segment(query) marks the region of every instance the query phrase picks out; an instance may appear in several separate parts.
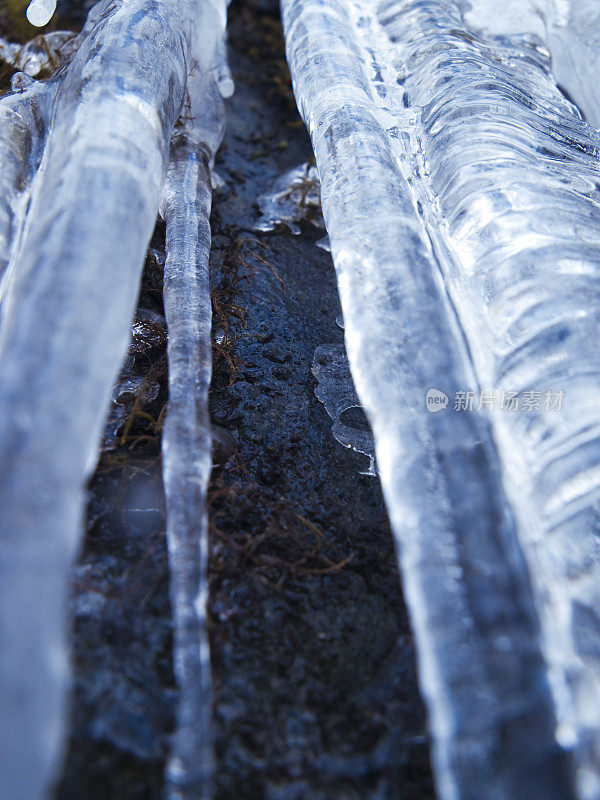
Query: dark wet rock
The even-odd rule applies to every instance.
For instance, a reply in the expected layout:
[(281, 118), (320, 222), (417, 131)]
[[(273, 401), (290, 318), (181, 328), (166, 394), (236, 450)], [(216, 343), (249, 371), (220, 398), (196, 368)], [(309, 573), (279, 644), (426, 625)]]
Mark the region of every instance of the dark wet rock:
[(278, 364), (282, 364), (291, 361), (291, 357), (289, 353), (280, 348), (271, 347), (264, 350), (263, 355), (268, 360)]
[(80, 24), (84, 22), (91, 7), (95, 4), (97, 0), (58, 0), (57, 7), (57, 15), (59, 19), (72, 21)]

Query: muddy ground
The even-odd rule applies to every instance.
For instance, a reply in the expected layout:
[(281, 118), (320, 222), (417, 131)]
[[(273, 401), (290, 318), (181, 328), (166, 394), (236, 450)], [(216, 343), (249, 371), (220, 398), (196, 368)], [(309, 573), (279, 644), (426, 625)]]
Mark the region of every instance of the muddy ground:
[[(310, 143), (296, 111), (283, 54), (282, 33), (276, 10), (235, 1), (230, 10), (230, 52), (237, 93), (227, 103), (227, 131), (216, 168), (225, 185), (214, 197), (212, 267), (214, 378), (210, 402), (214, 431), (214, 467), (209, 493), (211, 552), (210, 583), (210, 629), (214, 678), (218, 800), (325, 800), (341, 798), (428, 800), (433, 797), (424, 714), (416, 683), (413, 643), (403, 602), (390, 530), (377, 479), (361, 475), (367, 459), (342, 447), (331, 435), (331, 421), (315, 396), (311, 363), (317, 346), (344, 341), (336, 319), (340, 312), (331, 257), (314, 243), (324, 234), (307, 220), (299, 237), (284, 229), (265, 235), (254, 231), (257, 198), (281, 172), (311, 159)], [(160, 317), (164, 230), (159, 222), (148, 255), (130, 356), (107, 425), (103, 454), (89, 489), (88, 529), (74, 574), (72, 603), (74, 691), (68, 759), (54, 800), (158, 800), (177, 694), (171, 667), (171, 625), (160, 462), (160, 430), (166, 402), (166, 334)], [(79, 24), (82, 4), (63, 2), (57, 26)], [(17, 35), (8, 12), (0, 12), (0, 30)]]

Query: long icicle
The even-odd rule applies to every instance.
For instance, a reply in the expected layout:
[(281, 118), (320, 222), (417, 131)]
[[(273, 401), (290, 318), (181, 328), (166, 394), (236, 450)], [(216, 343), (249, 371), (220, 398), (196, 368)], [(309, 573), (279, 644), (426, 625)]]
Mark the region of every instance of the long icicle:
[[(598, 543), (600, 483), (600, 360), (598, 356), (600, 259), (600, 135), (559, 91), (546, 54), (524, 37), (501, 38), (484, 32), (475, 35), (462, 17), (459, 4), (446, 0), (424, 3), (391, 1), (380, 5), (374, 35), (395, 54), (388, 81), (402, 77), (404, 100), (388, 95), (388, 108), (401, 114), (406, 104), (419, 113), (412, 135), (413, 153), (402, 166), (412, 176), (444, 280), (460, 319), (481, 385), (489, 390), (520, 397), (520, 412), (495, 411), (491, 420), (501, 456), (506, 488), (518, 518), (520, 545), (530, 568), (546, 660), (557, 706), (559, 740), (574, 751), (578, 791), (585, 800), (600, 798), (600, 547)], [(562, 404), (552, 408), (557, 395)]]
[(169, 402), (162, 440), (163, 470), (167, 507), (167, 536), (169, 553), (171, 602), (174, 616), (174, 666), (180, 693), (176, 726), (167, 773), (167, 797), (171, 800), (198, 800), (212, 797), (212, 771), (213, 767), (211, 721), (212, 688), (206, 614), (208, 545), (207, 536), (206, 489), (211, 469), (211, 436), (208, 409), (208, 393), (211, 377), (211, 307), (208, 266), (210, 244), (211, 166), (222, 136), (224, 121), (222, 100), (211, 77), (192, 74), (188, 83), (188, 99), (182, 128), (175, 131), (171, 148), (171, 162), (166, 181), (161, 209), (166, 225), (167, 256), (164, 271), (164, 304), (168, 328)]
[(193, 64), (204, 73), (215, 67), (225, 26), (225, 5), (204, 0), (104, 0), (91, 12), (91, 23), (78, 51), (60, 79), (47, 145), (32, 187), (31, 201), (23, 233), (9, 265), (10, 279), (3, 301), (0, 335), (0, 609), (0, 706), (4, 720), (0, 734), (0, 780), (4, 794), (12, 800), (37, 800), (48, 790), (62, 752), (66, 691), (68, 686), (66, 604), (70, 565), (79, 541), (84, 505), (84, 484), (94, 466), (111, 388), (126, 351), (145, 253), (156, 219), (174, 124), (181, 110), (187, 78)]

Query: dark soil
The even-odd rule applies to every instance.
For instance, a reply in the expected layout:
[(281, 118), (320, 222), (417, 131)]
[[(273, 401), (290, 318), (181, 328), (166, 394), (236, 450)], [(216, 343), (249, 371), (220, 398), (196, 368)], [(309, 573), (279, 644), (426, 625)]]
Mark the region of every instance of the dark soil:
[[(211, 641), (214, 676), (218, 800), (364, 798), (422, 800), (433, 798), (424, 715), (416, 684), (413, 644), (401, 593), (392, 538), (377, 480), (359, 474), (367, 465), (365, 457), (344, 449), (331, 435), (331, 421), (316, 398), (311, 368), (315, 347), (344, 340), (335, 320), (340, 311), (331, 257), (313, 244), (323, 234), (307, 223), (299, 238), (284, 231), (266, 235), (253, 232), (257, 198), (280, 173), (312, 158), (310, 144), (295, 108), (284, 58), (279, 16), (254, 5), (237, 3), (230, 8), (230, 46), (237, 93), (227, 103), (227, 131), (216, 169), (226, 185), (214, 198), (211, 266), (214, 324), (214, 379), (210, 403), (214, 429), (214, 469), (209, 492), (211, 551), (210, 594)], [(137, 378), (136, 390), (122, 396), (107, 422), (105, 448), (89, 490), (88, 530), (73, 578), (74, 690), (69, 754), (55, 800), (151, 800), (162, 796), (162, 776), (177, 694), (171, 667), (171, 624), (160, 461), (160, 430), (166, 402), (166, 342), (159, 326), (147, 331), (144, 320), (137, 327), (125, 379)], [(139, 307), (161, 313), (161, 265), (164, 254), (164, 230), (159, 223), (148, 255)], [(80, 3), (62, 3), (70, 24), (76, 24)]]

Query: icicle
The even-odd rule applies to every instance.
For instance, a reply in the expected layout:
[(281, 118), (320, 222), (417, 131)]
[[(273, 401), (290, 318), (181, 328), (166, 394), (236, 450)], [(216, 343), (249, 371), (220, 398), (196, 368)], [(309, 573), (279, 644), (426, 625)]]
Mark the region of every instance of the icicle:
[[(536, 798), (562, 800), (575, 796), (567, 755), (557, 743), (554, 703), (546, 671), (547, 640), (541, 634), (519, 534), (526, 540), (527, 528), (517, 529), (501, 475), (518, 444), (503, 439), (499, 451), (488, 417), (473, 404), (453, 413), (453, 398), (480, 390), (471, 359), (438, 269), (447, 251), (429, 244), (436, 231), (431, 220), (425, 229), (420, 216), (435, 208), (434, 194), (423, 197), (417, 184), (430, 166), (419, 157), (420, 110), (404, 85), (414, 71), (423, 70), (421, 93), (428, 135), (439, 134), (438, 177), (446, 182), (449, 208), (456, 210), (455, 226), (479, 225), (480, 238), (468, 241), (492, 247), (496, 232), (482, 228), (487, 204), (517, 202), (513, 193), (503, 197), (495, 190), (503, 166), (484, 175), (489, 194), (462, 219), (461, 195), (476, 179), (488, 150), (472, 146), (483, 126), (480, 106), (472, 100), (479, 84), (489, 93), (488, 106), (496, 111), (507, 91), (492, 72), (502, 57), (511, 57), (513, 66), (528, 62), (517, 53), (478, 51), (472, 35), (463, 29), (457, 5), (450, 0), (372, 3), (340, 0), (282, 0), (287, 53), (298, 104), (311, 134), (321, 181), (321, 199), (340, 288), (348, 353), (359, 397), (372, 423), (382, 484), (398, 544), (407, 598), (418, 645), (421, 682), (429, 710), (438, 792), (443, 800)], [(508, 137), (520, 145), (524, 120), (502, 119), (496, 113), (490, 127), (506, 125)], [(491, 287), (482, 273), (476, 282), (483, 292), (471, 309), (473, 318), (484, 315)], [(478, 71), (458, 86), (467, 51), (475, 53)], [(531, 51), (528, 70), (541, 78), (544, 67)], [(555, 89), (553, 123), (567, 106)], [(576, 137), (583, 134), (579, 121), (569, 119), (566, 126)], [(460, 163), (465, 164), (465, 183), (452, 182)], [(535, 226), (535, 216), (523, 214), (514, 223)], [(559, 172), (555, 162), (535, 174), (540, 183), (545, 172)], [(469, 135), (453, 121), (463, 114)], [(456, 150), (444, 147), (456, 131)], [(572, 234), (569, 248), (583, 252)], [(445, 233), (444, 218), (435, 223)], [(586, 237), (594, 236), (583, 221)], [(539, 114), (528, 123), (540, 125)], [(593, 181), (580, 183), (592, 191)]]
[(211, 376), (211, 303), (209, 291), (208, 261), (210, 245), (211, 166), (222, 136), (224, 119), (222, 104), (216, 83), (209, 77), (192, 75), (188, 84), (188, 98), (183, 125), (174, 135), (171, 148), (171, 162), (164, 190), (161, 211), (166, 222), (167, 252), (164, 275), (164, 302), (169, 334), (169, 406), (163, 433), (163, 469), (167, 506), (167, 532), (169, 551), (171, 600), (175, 623), (174, 644), (175, 672), (180, 691), (176, 730), (167, 772), (167, 797), (173, 800), (195, 800), (212, 797), (211, 682), (209, 647), (206, 616), (208, 543), (205, 498), (211, 467), (211, 432), (208, 411), (208, 392)]
[(491, 418), (505, 473), (505, 484), (518, 518), (521, 547), (530, 567), (550, 677), (557, 706), (559, 741), (574, 750), (579, 795), (586, 800), (600, 797), (600, 545), (598, 539), (600, 484), (600, 361), (596, 344), (600, 325), (600, 307), (597, 297), (600, 274), (600, 137), (558, 89), (547, 55), (526, 36), (473, 36), (453, 3), (439, 1), (427, 5), (386, 3), (370, 36), (396, 43), (388, 79), (402, 78), (403, 102), (390, 93), (385, 101), (392, 114), (406, 104), (423, 110), (410, 138), (414, 154), (405, 156), (403, 168), (412, 181), (447, 286), (467, 339), (480, 385), (499, 397), (519, 397), (520, 411), (497, 409)]
[(48, 24), (56, 9), (57, 4), (56, 0), (32, 0), (27, 9), (26, 13), (28, 21), (34, 26), (39, 27), (43, 27)]
[[(85, 481), (94, 465), (112, 386), (126, 351), (146, 248), (155, 223), (174, 123), (181, 109), (188, 72), (193, 67), (206, 72), (214, 67), (225, 26), (225, 5), (197, 0), (104, 0), (92, 11), (80, 49), (58, 81), (52, 121), (41, 164), (31, 186), (31, 199), (24, 228), (12, 248), (0, 330), (0, 472), (0, 606), (3, 610), (0, 634), (0, 705), (4, 720), (0, 737), (0, 779), (3, 793), (12, 800), (36, 800), (44, 794), (55, 773), (62, 746), (65, 697), (68, 680), (65, 615), (69, 570), (81, 529)], [(14, 187), (30, 133), (21, 125), (24, 147), (19, 155), (2, 153), (11, 169), (0, 178), (4, 189)]]

